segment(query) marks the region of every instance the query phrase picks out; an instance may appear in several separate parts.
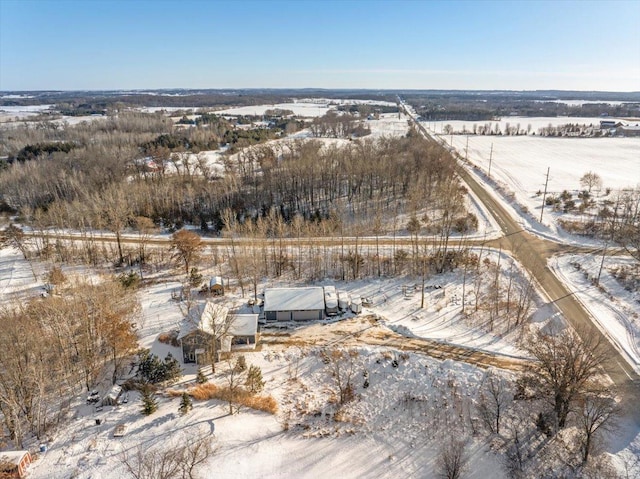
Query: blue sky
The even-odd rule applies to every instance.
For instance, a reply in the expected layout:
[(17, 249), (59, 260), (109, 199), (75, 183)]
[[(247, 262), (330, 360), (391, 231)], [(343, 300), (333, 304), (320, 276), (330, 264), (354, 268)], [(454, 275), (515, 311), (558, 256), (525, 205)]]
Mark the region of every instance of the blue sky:
[(502, 1), (498, 2), (346, 1), (259, 1), (255, 2), (173, 1), (112, 1), (0, 0), (0, 90), (296, 87), (400, 89), (554, 89), (640, 91), (640, 1)]

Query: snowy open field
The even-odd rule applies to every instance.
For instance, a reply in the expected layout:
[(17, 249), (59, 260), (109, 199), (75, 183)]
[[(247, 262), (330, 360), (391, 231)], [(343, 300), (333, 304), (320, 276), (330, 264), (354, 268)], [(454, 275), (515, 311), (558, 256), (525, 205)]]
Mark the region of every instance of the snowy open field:
[(36, 115), (49, 111), (49, 109), (55, 105), (48, 104), (44, 105), (16, 106), (0, 106), (0, 123), (7, 123), (23, 120)]
[(292, 111), (297, 116), (310, 118), (323, 116), (330, 110), (335, 109), (339, 105), (365, 104), (374, 105), (394, 106), (397, 104), (389, 102), (370, 100), (322, 99), (302, 99), (285, 103), (262, 105), (248, 106), (225, 109), (216, 111), (217, 114), (224, 115), (254, 115), (259, 116), (264, 114), (266, 110), (280, 109)]
[(264, 115), (266, 111), (272, 109), (291, 110), (295, 115), (303, 117), (319, 117), (324, 115), (331, 109), (328, 104), (322, 103), (300, 102), (298, 103), (285, 103), (239, 107), (216, 111), (216, 114), (225, 115), (255, 115), (257, 116)]
[[(543, 196), (537, 193), (544, 190), (546, 175), (549, 167), (548, 194), (558, 194), (565, 190), (575, 193), (581, 190), (580, 179), (585, 173), (592, 171), (602, 178), (603, 190), (593, 192), (603, 194), (606, 187), (614, 191), (625, 188), (636, 188), (640, 183), (640, 138), (557, 138), (534, 136), (481, 136), (469, 135), (467, 155), (470, 162), (481, 170), (486, 178), (489, 173), (489, 165), (491, 157), (491, 179), (507, 192), (514, 193), (516, 202), (527, 209), (538, 220)], [(441, 140), (449, 145), (453, 137), (453, 146), (463, 158), (467, 145), (467, 135), (442, 135)], [(552, 213), (550, 208), (546, 208), (542, 223), (557, 234), (557, 221), (559, 214)]]
[(450, 125), (455, 133), (462, 133), (465, 128), (467, 132), (472, 132), (474, 124), (478, 127), (489, 125), (494, 132), (497, 124), (500, 130), (504, 133), (507, 123), (511, 128), (520, 125), (520, 130), (526, 132), (529, 126), (531, 126), (531, 134), (539, 135), (539, 129), (546, 127), (550, 125), (555, 126), (570, 124), (574, 124), (599, 127), (600, 123), (603, 119), (633, 123), (625, 119), (593, 117), (522, 117), (515, 116), (511, 117), (503, 117), (499, 120), (471, 121), (452, 120), (440, 121), (424, 121), (420, 123), (431, 132), (438, 134), (442, 134), (446, 125)]

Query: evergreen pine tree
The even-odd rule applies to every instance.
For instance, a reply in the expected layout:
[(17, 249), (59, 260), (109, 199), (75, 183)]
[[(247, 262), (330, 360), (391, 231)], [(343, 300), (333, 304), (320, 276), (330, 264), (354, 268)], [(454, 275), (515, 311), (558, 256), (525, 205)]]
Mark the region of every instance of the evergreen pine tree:
[(203, 384), (207, 382), (207, 379), (201, 369), (198, 369), (196, 380), (197, 383), (199, 384)]
[(264, 383), (261, 370), (258, 366), (251, 365), (248, 372), (245, 382), (245, 384), (253, 394), (261, 391), (264, 387)]
[(247, 368), (246, 359), (244, 355), (241, 355), (237, 357), (235, 367), (236, 372), (244, 372)]
[(187, 392), (183, 392), (179, 408), (179, 411), (180, 415), (186, 415), (193, 407), (191, 398)]
[(150, 387), (144, 387), (142, 390), (142, 404), (143, 402), (142, 414), (146, 416), (153, 414), (157, 410), (158, 406), (157, 402)]
[(164, 376), (163, 380), (172, 381), (176, 380), (182, 375), (182, 371), (179, 363), (177, 359), (173, 357), (170, 351), (164, 359)]

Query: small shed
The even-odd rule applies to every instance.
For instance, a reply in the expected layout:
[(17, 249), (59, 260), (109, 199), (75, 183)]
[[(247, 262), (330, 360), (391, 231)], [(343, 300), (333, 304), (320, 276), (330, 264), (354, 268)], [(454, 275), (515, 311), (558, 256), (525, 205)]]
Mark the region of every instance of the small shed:
[(25, 478), (27, 473), (26, 471), (27, 467), (32, 461), (29, 451), (20, 450), (22, 451), (6, 451), (0, 452), (0, 474), (3, 477), (19, 479)]
[(114, 385), (110, 390), (104, 397), (102, 400), (102, 405), (105, 406), (105, 405), (114, 406), (118, 404), (120, 397), (122, 393), (122, 387), (118, 385)]
[(212, 294), (220, 296), (224, 295), (224, 287), (222, 277), (218, 276), (216, 276), (210, 279), (209, 290)]

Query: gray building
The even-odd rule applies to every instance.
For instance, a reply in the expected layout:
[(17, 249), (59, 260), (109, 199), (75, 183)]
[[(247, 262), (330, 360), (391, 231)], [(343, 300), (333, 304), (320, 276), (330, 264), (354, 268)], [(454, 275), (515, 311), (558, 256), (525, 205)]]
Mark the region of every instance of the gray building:
[(320, 320), (324, 318), (325, 301), (323, 287), (301, 287), (299, 288), (271, 288), (265, 289), (264, 300), (264, 313), (266, 321), (299, 321)]

